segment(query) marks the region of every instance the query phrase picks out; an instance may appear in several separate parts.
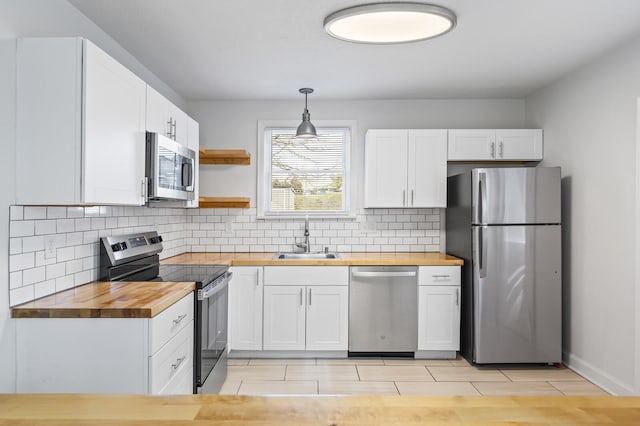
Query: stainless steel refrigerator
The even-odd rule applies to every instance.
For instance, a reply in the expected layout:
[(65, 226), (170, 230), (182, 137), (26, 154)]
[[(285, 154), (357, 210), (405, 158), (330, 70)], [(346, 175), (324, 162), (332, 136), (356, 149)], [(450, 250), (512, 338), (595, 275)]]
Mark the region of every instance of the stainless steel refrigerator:
[(448, 202), (446, 212), (446, 244), (448, 253), (463, 258), (461, 322), (461, 353), (467, 360), (480, 364), (507, 363), (555, 363), (561, 361), (561, 197), (560, 185), (561, 172), (559, 167), (513, 167), (509, 168), (478, 168), (448, 178)]

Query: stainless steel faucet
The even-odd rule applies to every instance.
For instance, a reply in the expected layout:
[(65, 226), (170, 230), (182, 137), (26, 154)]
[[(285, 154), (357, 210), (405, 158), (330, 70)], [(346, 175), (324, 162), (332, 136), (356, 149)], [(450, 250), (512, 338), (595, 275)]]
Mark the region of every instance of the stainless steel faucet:
[(305, 227), (304, 232), (305, 242), (303, 243), (296, 243), (295, 245), (300, 248), (303, 248), (306, 253), (308, 253), (311, 251), (310, 248), (309, 235), (310, 237), (309, 226), (309, 216), (305, 214)]

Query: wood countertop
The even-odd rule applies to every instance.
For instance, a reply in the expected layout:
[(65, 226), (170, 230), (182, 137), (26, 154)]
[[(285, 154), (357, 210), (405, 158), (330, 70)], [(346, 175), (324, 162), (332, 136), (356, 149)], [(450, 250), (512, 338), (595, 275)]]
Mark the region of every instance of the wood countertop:
[(423, 266), (459, 266), (463, 264), (463, 260), (443, 253), (435, 252), (339, 252), (339, 259), (325, 259), (319, 260), (295, 259), (279, 260), (273, 259), (275, 253), (186, 253), (163, 260), (162, 264), (201, 264), (205, 265), (218, 264), (233, 266), (250, 266), (279, 265), (283, 266), (322, 265), (346, 266), (367, 265), (396, 266), (414, 265)]
[(207, 395), (169, 396), (87, 395), (62, 394), (38, 395), (2, 394), (0, 398), (0, 424), (27, 424), (33, 426), (60, 424), (69, 425), (149, 425), (153, 424), (192, 425), (337, 425), (480, 424), (486, 425), (524, 424), (566, 425), (585, 424), (638, 424), (640, 409), (640, 397), (588, 396), (505, 396), (501, 397), (467, 396), (436, 397), (418, 396), (289, 397), (262, 397)]
[(12, 308), (12, 318), (151, 318), (195, 290), (195, 283), (191, 282), (94, 282), (77, 287), (30, 302)]

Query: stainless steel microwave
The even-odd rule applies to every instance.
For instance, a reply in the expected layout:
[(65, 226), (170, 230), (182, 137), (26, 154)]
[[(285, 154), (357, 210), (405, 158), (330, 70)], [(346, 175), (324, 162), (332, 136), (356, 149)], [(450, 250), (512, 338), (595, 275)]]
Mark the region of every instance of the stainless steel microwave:
[(148, 201), (163, 200), (193, 200), (195, 184), (195, 166), (196, 152), (160, 134), (146, 132), (146, 175), (148, 186), (147, 197)]

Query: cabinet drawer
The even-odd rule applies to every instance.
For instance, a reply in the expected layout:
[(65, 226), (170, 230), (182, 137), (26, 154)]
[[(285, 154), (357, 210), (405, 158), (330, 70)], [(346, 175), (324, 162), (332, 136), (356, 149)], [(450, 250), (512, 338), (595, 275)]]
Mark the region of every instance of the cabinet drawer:
[(346, 266), (274, 266), (270, 267), (264, 267), (264, 285), (344, 285), (348, 285), (349, 279), (349, 268)]
[(180, 300), (150, 320), (150, 353), (154, 354), (166, 343), (186, 326), (189, 322), (193, 320), (194, 312), (194, 307), (193, 292)]
[(180, 380), (178, 377), (183, 374), (193, 373), (193, 321), (188, 321), (180, 332), (156, 353), (149, 358), (149, 366), (150, 394), (156, 394), (161, 393), (174, 378)]
[(440, 286), (455, 285), (460, 286), (460, 266), (420, 266), (418, 273), (418, 285), (436, 285)]

